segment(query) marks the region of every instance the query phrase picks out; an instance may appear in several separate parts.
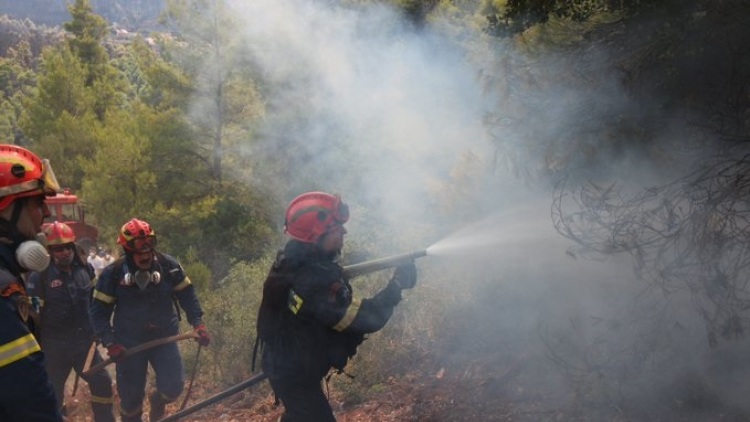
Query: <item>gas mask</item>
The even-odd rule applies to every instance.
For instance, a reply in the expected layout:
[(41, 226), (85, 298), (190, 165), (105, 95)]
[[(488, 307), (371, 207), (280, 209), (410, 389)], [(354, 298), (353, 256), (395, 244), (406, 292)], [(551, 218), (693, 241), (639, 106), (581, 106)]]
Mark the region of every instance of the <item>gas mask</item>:
[(21, 267), (30, 271), (40, 272), (47, 268), (50, 262), (50, 256), (44, 244), (46, 243), (46, 239), (43, 233), (36, 234), (37, 240), (27, 240), (22, 242), (17, 248), (15, 253), (16, 259)]
[(150, 283), (157, 284), (160, 282), (160, 271), (137, 270), (132, 273), (128, 271), (126, 265), (125, 267), (124, 285), (130, 285), (134, 284), (138, 286), (140, 290), (144, 290)]

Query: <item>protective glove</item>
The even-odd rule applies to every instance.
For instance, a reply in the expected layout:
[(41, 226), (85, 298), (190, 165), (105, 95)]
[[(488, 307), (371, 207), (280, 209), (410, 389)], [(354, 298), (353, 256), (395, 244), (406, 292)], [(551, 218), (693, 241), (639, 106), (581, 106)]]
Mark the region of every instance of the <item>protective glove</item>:
[(205, 325), (201, 324), (195, 327), (194, 332), (199, 336), (195, 340), (200, 345), (205, 347), (209, 345), (211, 341), (211, 338)]
[(403, 264), (397, 267), (394, 271), (393, 276), (391, 280), (401, 287), (401, 289), (410, 289), (414, 287), (416, 283), (417, 275), (417, 271), (413, 261), (407, 264)]
[(124, 357), (125, 347), (118, 343), (113, 343), (107, 346), (106, 346), (109, 358), (113, 360), (111, 361), (118, 362)]

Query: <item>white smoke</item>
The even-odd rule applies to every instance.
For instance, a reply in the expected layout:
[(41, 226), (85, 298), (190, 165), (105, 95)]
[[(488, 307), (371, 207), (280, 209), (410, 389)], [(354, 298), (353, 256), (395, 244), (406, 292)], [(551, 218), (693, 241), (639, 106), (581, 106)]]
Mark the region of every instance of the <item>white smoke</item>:
[[(465, 223), (447, 229), (437, 214), (441, 198), (434, 187), (449, 180), (465, 176), (467, 184), (479, 189), (473, 192), (450, 191), (454, 215), (480, 217), (505, 215), (500, 221), (492, 217), (428, 249), (428, 255), (448, 254), (479, 245), (485, 249), (482, 259), (449, 268), (435, 258), (425, 257), (426, 267), (444, 270), (432, 272), (434, 287), (456, 297), (458, 318), (476, 318), (476, 328), (464, 331), (458, 351), (480, 337), (491, 338), (470, 353), (514, 354), (522, 347), (537, 347), (537, 321), (544, 320), (550, 328), (549, 341), (566, 340), (565, 333), (576, 332), (582, 336), (567, 343), (587, 352), (609, 347), (601, 361), (610, 365), (614, 377), (634, 366), (645, 372), (632, 375), (630, 387), (643, 383), (635, 393), (647, 395), (650, 387), (663, 388), (671, 373), (656, 384), (649, 372), (680, 344), (663, 345), (668, 339), (659, 329), (678, 326), (690, 318), (659, 314), (663, 298), (656, 298), (653, 313), (627, 311), (635, 291), (644, 287), (622, 262), (590, 263), (565, 255), (565, 240), (555, 234), (549, 218), (550, 192), (543, 187), (538, 192), (514, 178), (482, 172), (497, 158), (482, 121), (488, 108), (502, 108), (502, 100), (486, 94), (478, 78), (479, 70), (455, 39), (430, 28), (417, 31), (388, 7), (348, 8), (325, 1), (297, 0), (234, 1), (235, 16), (242, 21), (239, 35), (250, 51), (269, 92), (269, 109), (255, 144), (247, 145), (244, 153), (286, 165), (284, 200), (311, 188), (340, 193), (353, 208), (350, 237), (369, 219), (385, 222), (378, 234), (394, 233), (403, 238), (413, 226), (428, 233), (395, 254), (424, 247), (423, 238), (435, 242)], [(594, 77), (583, 93), (576, 91), (577, 82), (555, 86), (567, 70), (556, 70), (554, 58), (540, 71), (523, 73), (512, 59), (497, 80), (507, 80), (506, 89), (495, 93), (529, 100), (503, 112), (523, 127), (507, 127), (507, 133), (491, 134), (504, 142), (508, 154), (534, 159), (546, 166), (585, 165), (588, 157), (600, 153), (598, 142), (607, 138), (610, 129), (597, 119), (608, 110), (633, 111), (611, 76), (594, 70), (608, 55), (593, 54), (586, 66)], [(638, 346), (637, 341), (648, 345), (647, 360), (620, 366), (618, 361), (632, 356), (609, 352)], [(457, 176), (456, 169), (466, 159), (477, 172)], [(669, 332), (687, 343), (699, 343), (691, 329), (687, 334)], [(510, 217), (504, 214), (515, 200), (526, 206)], [(589, 138), (577, 140), (576, 124), (586, 126)], [(623, 161), (639, 164), (640, 156), (626, 151)], [(538, 380), (542, 388), (562, 381)], [(599, 175), (611, 171), (602, 161)], [(579, 358), (571, 349), (566, 351), (572, 360)], [(645, 166), (632, 174), (648, 174)], [(568, 145), (582, 146), (576, 150), (565, 150)], [(572, 59), (565, 66), (582, 64)], [(554, 143), (560, 138), (574, 143)], [(484, 346), (502, 349), (482, 350)]]
[[(295, 164), (288, 177), (297, 193), (305, 189), (339, 191), (352, 206), (362, 205), (383, 217), (398, 219), (404, 224), (430, 213), (430, 186), (450, 176), (449, 172), (463, 154), (470, 152), (484, 156), (489, 147), (481, 124), (483, 100), (474, 69), (469, 66), (464, 51), (449, 38), (430, 32), (416, 32), (393, 10), (383, 7), (351, 9), (320, 2), (297, 0), (259, 0), (250, 2), (237, 2), (235, 15), (244, 18), (241, 35), (267, 79), (274, 87), (274, 114), (261, 129), (262, 139), (250, 153), (284, 155)], [(276, 151), (281, 140), (292, 144), (296, 150)]]

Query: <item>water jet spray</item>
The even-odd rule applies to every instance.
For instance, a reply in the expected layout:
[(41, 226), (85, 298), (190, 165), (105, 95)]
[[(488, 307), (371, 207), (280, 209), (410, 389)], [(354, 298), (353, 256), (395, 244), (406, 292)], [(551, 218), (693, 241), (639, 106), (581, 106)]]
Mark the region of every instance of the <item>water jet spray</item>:
[(368, 273), (399, 266), (425, 256), (456, 256), (466, 254), (476, 255), (477, 251), (494, 252), (501, 248), (516, 248), (520, 245), (527, 245), (540, 241), (548, 242), (557, 236), (546, 226), (534, 221), (522, 223), (514, 222), (512, 226), (498, 224), (493, 217), (463, 229), (439, 241), (424, 249), (350, 265), (343, 267), (344, 273), (350, 279)]

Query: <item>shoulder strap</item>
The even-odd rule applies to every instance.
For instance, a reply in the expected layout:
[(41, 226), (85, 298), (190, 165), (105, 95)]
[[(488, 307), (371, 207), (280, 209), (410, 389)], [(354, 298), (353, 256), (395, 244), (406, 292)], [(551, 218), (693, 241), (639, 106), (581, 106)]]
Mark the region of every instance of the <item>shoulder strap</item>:
[[(159, 266), (163, 273), (160, 277), (164, 277), (163, 280), (168, 279), (172, 282), (171, 275), (171, 271), (176, 268), (173, 264), (175, 262), (160, 252), (156, 252), (156, 258)], [(172, 294), (172, 300), (175, 311), (177, 316), (178, 322), (182, 322), (182, 314), (181, 310), (177, 296), (174, 291)]]
[(39, 294), (40, 292), (40, 298), (43, 304), (46, 296), (46, 283), (48, 279), (49, 275), (49, 270), (50, 266), (48, 266), (40, 273), (39, 277), (40, 289)]

